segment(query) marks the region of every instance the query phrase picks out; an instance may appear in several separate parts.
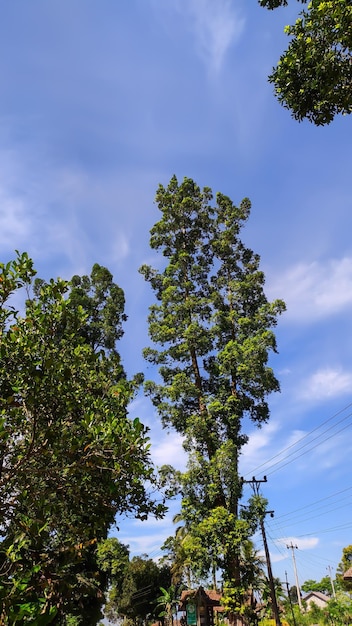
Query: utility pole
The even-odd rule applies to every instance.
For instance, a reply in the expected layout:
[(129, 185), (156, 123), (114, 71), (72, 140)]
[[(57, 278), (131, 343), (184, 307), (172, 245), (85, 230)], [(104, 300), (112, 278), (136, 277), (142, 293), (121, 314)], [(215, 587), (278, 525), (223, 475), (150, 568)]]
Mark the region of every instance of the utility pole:
[[(267, 565), (269, 585), (272, 602), (273, 611), (275, 620), (276, 626), (281, 626), (281, 624), (278, 607), (271, 565), (270, 555), (268, 547), (265, 529), (264, 520), (265, 515), (268, 513), (273, 517), (274, 514), (273, 511), (265, 511), (263, 515), (259, 517), (259, 522), (262, 534), (266, 560)], [(259, 496), (259, 487), (260, 483), (267, 482), (266, 476), (264, 476), (263, 480), (258, 480), (253, 477), (252, 480), (243, 480), (243, 483), (251, 484), (253, 491), (255, 495)]]
[(329, 575), (331, 583), (333, 595), (334, 599), (336, 599), (336, 594), (333, 580), (331, 572), (332, 569), (330, 565), (327, 568), (328, 572), (329, 570)]
[(291, 544), (286, 546), (287, 548), (292, 550), (292, 555), (294, 570), (296, 585), (298, 602), (300, 610), (302, 611), (303, 607), (302, 606), (301, 595), (300, 588), (298, 580), (298, 577), (296, 563), (294, 552), (295, 549), (299, 549), (297, 545), (294, 546), (291, 541)]
[(292, 615), (294, 626), (296, 626), (296, 622), (293, 607), (290, 592), (288, 580), (287, 576), (287, 572), (285, 570), (285, 578), (287, 590), (288, 597)]

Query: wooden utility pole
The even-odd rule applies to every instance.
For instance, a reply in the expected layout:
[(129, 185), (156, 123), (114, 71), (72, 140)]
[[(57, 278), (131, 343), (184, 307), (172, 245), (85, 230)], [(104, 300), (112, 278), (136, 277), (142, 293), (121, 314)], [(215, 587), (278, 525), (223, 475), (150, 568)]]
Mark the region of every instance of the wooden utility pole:
[[(273, 517), (273, 511), (265, 511), (263, 515), (259, 518), (259, 522), (262, 534), (266, 560), (267, 565), (269, 585), (273, 611), (275, 620), (276, 626), (281, 626), (281, 624), (274, 583), (271, 565), (270, 555), (268, 547), (265, 529), (264, 521), (265, 515), (269, 513)], [(259, 496), (259, 487), (260, 483), (267, 482), (266, 476), (264, 476), (263, 480), (256, 480), (254, 476), (250, 481), (243, 480), (243, 483), (251, 484), (255, 495)]]

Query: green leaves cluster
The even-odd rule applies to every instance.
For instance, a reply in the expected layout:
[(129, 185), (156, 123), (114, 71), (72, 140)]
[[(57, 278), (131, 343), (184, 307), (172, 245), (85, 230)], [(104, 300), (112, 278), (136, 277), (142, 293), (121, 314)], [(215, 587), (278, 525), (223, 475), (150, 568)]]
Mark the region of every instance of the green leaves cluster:
[(164, 622), (169, 626), (173, 624), (174, 620), (174, 616), (177, 612), (177, 610), (179, 599), (179, 595), (177, 587), (174, 585), (169, 585), (171, 586), (167, 589), (161, 586), (160, 588), (161, 594), (157, 599), (156, 609), (159, 610), (159, 617), (164, 618)]
[(168, 566), (164, 565), (159, 565), (145, 555), (133, 557), (129, 562), (124, 562), (123, 573), (123, 577), (118, 584), (113, 580), (109, 595), (107, 604), (105, 608), (105, 613), (111, 621), (116, 621), (122, 617), (133, 620), (145, 620), (147, 617), (157, 619), (160, 612), (160, 604), (158, 607), (160, 592), (160, 588), (168, 588), (170, 585), (170, 571)]
[(332, 596), (333, 593), (331, 581), (329, 576), (325, 576), (318, 582), (311, 579), (304, 582), (301, 586), (302, 591), (307, 592), (313, 591), (317, 591), (323, 593), (327, 595)]
[(347, 546), (343, 550), (342, 555), (342, 559), (337, 569), (337, 581), (339, 585), (342, 589), (347, 591), (351, 593), (352, 589), (352, 581), (344, 580), (344, 573), (351, 568), (352, 560), (352, 544)]
[(133, 421), (128, 418), (127, 407), (136, 390), (137, 382), (126, 379), (115, 344), (122, 332), (124, 301), (122, 291), (114, 284), (109, 271), (96, 264), (90, 277), (75, 277), (71, 283), (62, 280), (36, 281), (32, 262), (25, 253), (13, 261), (0, 265), (0, 530), (0, 594), (3, 623), (15, 623), (11, 611), (20, 612), (36, 603), (40, 615), (79, 615), (86, 625), (90, 623), (85, 612), (93, 617), (95, 605), (99, 613), (107, 582), (104, 572), (97, 567), (97, 542), (105, 538), (117, 512), (130, 513), (145, 518), (150, 511), (160, 516), (164, 507), (152, 501), (144, 486), (154, 479), (150, 458), (147, 431), (137, 418)]
[[(274, 84), (276, 96), (283, 106), (290, 110), (294, 118), (300, 121), (306, 118), (317, 125), (329, 124), (338, 113), (347, 114), (352, 113), (352, 66), (351, 62), (352, 46), (352, 7), (349, 0), (311, 0), (308, 4), (307, 9), (302, 12), (294, 25), (286, 27), (285, 31), (291, 38), (289, 45), (268, 80)], [(270, 9), (287, 5), (286, 0), (261, 0), (260, 4)]]

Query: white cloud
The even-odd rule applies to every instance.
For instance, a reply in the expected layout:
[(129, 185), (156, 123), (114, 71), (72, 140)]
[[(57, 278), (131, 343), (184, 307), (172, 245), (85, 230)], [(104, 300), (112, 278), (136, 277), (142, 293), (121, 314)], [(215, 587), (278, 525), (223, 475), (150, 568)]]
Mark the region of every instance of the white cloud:
[(153, 445), (153, 460), (156, 465), (160, 466), (165, 464), (170, 465), (180, 470), (184, 470), (187, 462), (187, 456), (182, 446), (182, 437), (176, 433), (171, 433), (165, 435)]
[[(152, 535), (140, 534), (140, 535), (120, 533), (118, 535), (118, 539), (123, 543), (129, 545), (131, 556), (134, 556), (143, 554), (147, 554), (151, 556), (153, 552), (161, 553), (160, 549), (162, 542), (159, 532)], [(168, 535), (165, 535), (165, 539), (166, 539)]]
[(21, 249), (32, 237), (35, 224), (36, 218), (32, 211), (28, 212), (28, 197), (31, 192), (31, 183), (25, 180), (25, 194), (17, 181), (23, 181), (24, 177), (23, 173), (17, 161), (17, 155), (14, 150), (0, 149), (0, 169), (1, 173), (0, 192), (0, 244), (2, 251), (7, 250)]
[(261, 429), (255, 430), (249, 435), (249, 440), (243, 449), (240, 459), (240, 463), (241, 473), (244, 475), (253, 471), (253, 468), (257, 468), (264, 464), (271, 455), (270, 450), (275, 436), (280, 428), (280, 424), (272, 420), (263, 426)]
[(347, 372), (340, 369), (326, 368), (316, 371), (306, 382), (302, 390), (301, 395), (302, 399), (321, 400), (331, 398), (352, 392), (352, 372)]
[(2, 248), (11, 246), (16, 248), (21, 247), (26, 240), (31, 237), (31, 221), (26, 214), (24, 203), (20, 199), (15, 197), (11, 198), (2, 190), (0, 190), (0, 204), (1, 208), (0, 217), (0, 244)]
[(207, 66), (210, 72), (215, 73), (219, 72), (229, 49), (232, 44), (238, 41), (244, 29), (245, 19), (237, 12), (236, 14), (233, 4), (230, 0), (175, 0), (174, 5), (177, 10), (185, 16), (195, 38), (195, 44), (197, 53)]
[(176, 527), (173, 521), (174, 515), (179, 512), (180, 504), (177, 499), (169, 503), (169, 510), (167, 515), (162, 519), (156, 519), (151, 517), (144, 521), (134, 519), (128, 520), (128, 524), (116, 522), (118, 527), (121, 525), (121, 530), (118, 534), (119, 540), (130, 546), (131, 555), (138, 555), (145, 553), (152, 557), (162, 555), (161, 546), (169, 536), (174, 534)]
[(226, 54), (231, 44), (238, 40), (244, 29), (244, 19), (235, 14), (233, 8), (233, 3), (228, 0), (192, 0), (189, 5), (189, 10), (194, 20), (196, 39), (198, 47), (199, 53), (209, 65), (210, 70), (216, 72), (220, 70)]
[(332, 315), (342, 311), (352, 304), (352, 257), (345, 257), (338, 259), (333, 259), (323, 262), (300, 263), (283, 272), (269, 287), (268, 291), (276, 297), (284, 299), (287, 305), (287, 312), (284, 317), (288, 319), (292, 318), (298, 321), (310, 321)]
[(280, 553), (270, 553), (270, 559), (272, 563), (277, 563), (282, 561), (288, 558), (289, 555)]
[(281, 546), (283, 545), (288, 546), (297, 546), (298, 549), (303, 550), (308, 550), (316, 547), (319, 542), (319, 538), (315, 537), (285, 537), (275, 540), (275, 543)]
[[(262, 429), (252, 433), (240, 459), (240, 473), (246, 479), (255, 474), (266, 475), (270, 476), (287, 468), (287, 480), (298, 482), (305, 479), (308, 470), (310, 476), (334, 469), (338, 469), (344, 458), (348, 459), (351, 452), (350, 446), (346, 444), (343, 431), (350, 424), (339, 426), (339, 422), (329, 428), (329, 436), (327, 436), (324, 429), (311, 436), (308, 431), (297, 429), (287, 432), (277, 422), (267, 425)], [(295, 471), (291, 472), (294, 466)]]

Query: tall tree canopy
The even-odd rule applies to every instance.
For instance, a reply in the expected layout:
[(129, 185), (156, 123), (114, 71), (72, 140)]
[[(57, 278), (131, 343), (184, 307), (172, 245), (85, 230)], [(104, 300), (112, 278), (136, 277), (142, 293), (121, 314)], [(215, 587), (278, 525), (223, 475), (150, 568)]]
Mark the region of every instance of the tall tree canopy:
[[(285, 31), (291, 38), (289, 45), (268, 79), (274, 84), (276, 96), (283, 106), (290, 110), (294, 118), (301, 121), (306, 118), (317, 125), (329, 124), (338, 113), (347, 114), (352, 113), (352, 6), (350, 0), (312, 0), (308, 3), (307, 0), (299, 0), (304, 4), (309, 4), (302, 12), (294, 25), (286, 27)], [(272, 9), (289, 4), (286, 0), (258, 0), (262, 6)]]
[(39, 624), (50, 618), (60, 623), (69, 614), (81, 616), (83, 624), (97, 623), (86, 616), (93, 613), (93, 605), (103, 603), (104, 575), (97, 567), (96, 554), (97, 542), (104, 539), (118, 511), (145, 518), (150, 512), (161, 515), (163, 507), (150, 499), (145, 485), (154, 479), (149, 456), (149, 442), (146, 430), (137, 418), (133, 421), (128, 418), (127, 406), (134, 394), (137, 382), (126, 379), (115, 344), (122, 331), (121, 324), (124, 319), (124, 297), (108, 270), (95, 264), (90, 277), (74, 277), (71, 283), (62, 280), (34, 281), (35, 272), (31, 259), (24, 253), (15, 260), (0, 266), (0, 597), (2, 609), (1, 622), (12, 624), (19, 615), (34, 617)]
[(249, 216), (250, 204), (248, 199), (243, 200), (238, 207), (225, 195), (218, 193), (214, 204), (210, 188), (200, 189), (193, 180), (186, 177), (180, 185), (174, 175), (166, 189), (160, 185), (155, 199), (162, 216), (151, 230), (151, 247), (164, 255), (165, 263), (162, 270), (143, 265), (141, 272), (154, 290), (156, 301), (150, 308), (149, 331), (154, 346), (145, 350), (145, 359), (159, 366), (160, 382), (149, 382), (145, 385), (166, 426), (171, 426), (184, 437), (184, 446), (189, 455), (188, 467), (181, 479), (182, 503), (182, 517), (187, 530), (182, 544), (192, 555), (193, 564), (197, 564), (206, 572), (214, 565), (223, 568), (225, 579), (239, 583), (239, 545), (251, 533), (250, 522), (238, 518), (238, 500), (241, 494), (241, 481), (238, 475), (238, 457), (247, 437), (242, 431), (243, 419), (247, 418), (259, 426), (267, 421), (269, 414), (267, 395), (279, 389), (279, 384), (268, 362), (269, 353), (277, 348), (272, 328), (276, 325), (278, 315), (285, 309), (283, 301), (268, 302), (264, 292), (264, 275), (259, 266), (260, 258), (241, 242), (239, 233)]

